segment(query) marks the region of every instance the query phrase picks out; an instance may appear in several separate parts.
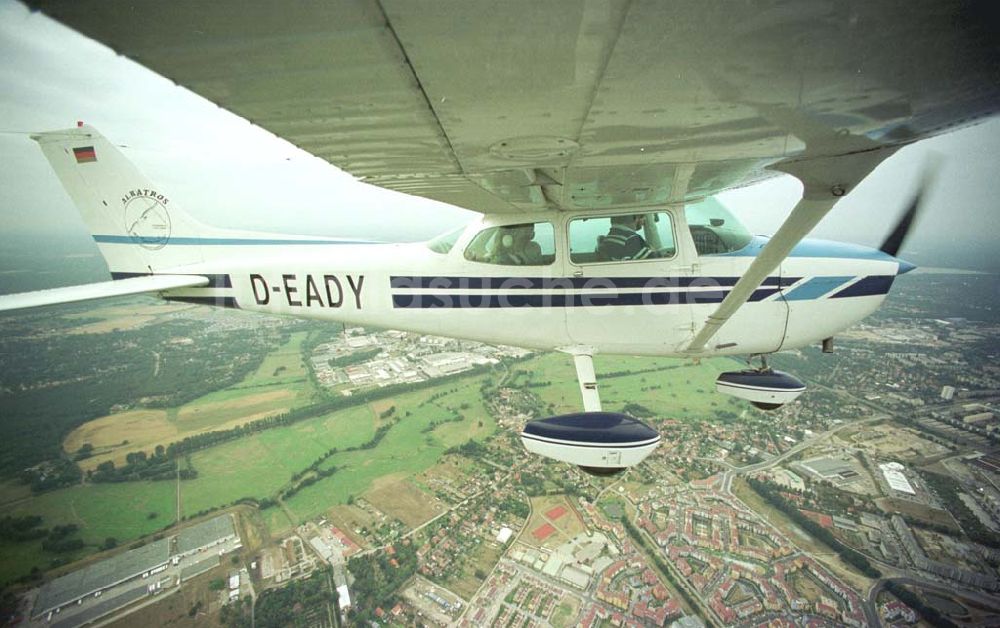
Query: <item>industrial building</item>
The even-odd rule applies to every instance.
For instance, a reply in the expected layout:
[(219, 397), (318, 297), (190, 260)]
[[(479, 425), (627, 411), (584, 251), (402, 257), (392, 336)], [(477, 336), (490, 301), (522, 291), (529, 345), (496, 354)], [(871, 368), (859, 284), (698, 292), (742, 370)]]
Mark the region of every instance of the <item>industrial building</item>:
[[(67, 607), (80, 605), (87, 597), (100, 598), (105, 591), (133, 580), (147, 579), (179, 565), (182, 575), (193, 576), (191, 567), (201, 567), (199, 573), (207, 569), (199, 562), (194, 565), (180, 564), (185, 557), (209, 550), (228, 541), (238, 540), (231, 514), (220, 516), (182, 530), (175, 536), (158, 540), (138, 548), (129, 550), (52, 580), (40, 588), (32, 612), (33, 617), (59, 613)], [(139, 585), (135, 587), (112, 597), (106, 597), (98, 604), (90, 604), (62, 619), (80, 624), (84, 616), (93, 619), (112, 612), (160, 588)], [(218, 555), (214, 555), (214, 564), (218, 565)]]
[(33, 616), (38, 616), (55, 611), (91, 595), (98, 597), (105, 590), (134, 578), (165, 569), (169, 561), (169, 540), (163, 539), (136, 549), (131, 550), (62, 576), (44, 585), (40, 590), (35, 603)]
[(891, 462), (878, 465), (889, 487), (895, 490), (910, 495), (915, 495), (916, 493), (909, 481), (903, 473), (904, 469), (903, 465), (896, 462)]

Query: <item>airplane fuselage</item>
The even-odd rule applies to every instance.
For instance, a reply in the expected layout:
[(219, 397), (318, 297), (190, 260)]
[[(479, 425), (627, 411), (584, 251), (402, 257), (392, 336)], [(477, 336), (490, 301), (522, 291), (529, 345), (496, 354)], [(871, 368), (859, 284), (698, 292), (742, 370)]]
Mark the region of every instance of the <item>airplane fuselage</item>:
[[(202, 245), (203, 256), (214, 260), (172, 271), (210, 276), (212, 283), (206, 288), (186, 288), (165, 293), (166, 298), (268, 313), (395, 329), (547, 350), (584, 346), (601, 353), (691, 357), (685, 350), (694, 335), (747, 268), (765, 240), (757, 237), (743, 250), (723, 255), (699, 255), (685, 229), (679, 229), (673, 258), (586, 265), (573, 264), (557, 239), (553, 263), (543, 266), (502, 265), (469, 261), (463, 253), (476, 234), (499, 223), (486, 218), (469, 225), (447, 253), (436, 252), (424, 244), (319, 244), (313, 239), (277, 245), (218, 240)], [(758, 354), (814, 344), (854, 324), (877, 309), (900, 269), (899, 260), (864, 247), (820, 241), (806, 241), (789, 257), (699, 355)], [(545, 216), (559, 235), (572, 216)], [(538, 216), (505, 217), (499, 224), (527, 221)], [(683, 221), (683, 211), (672, 217)]]

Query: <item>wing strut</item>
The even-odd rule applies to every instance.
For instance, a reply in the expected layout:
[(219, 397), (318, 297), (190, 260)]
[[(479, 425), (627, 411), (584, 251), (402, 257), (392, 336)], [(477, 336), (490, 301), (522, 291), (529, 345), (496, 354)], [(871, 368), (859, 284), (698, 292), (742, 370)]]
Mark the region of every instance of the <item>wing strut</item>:
[(803, 183), (803, 196), (774, 236), (768, 242), (744, 274), (697, 334), (686, 350), (687, 353), (699, 354), (718, 331), (747, 301), (764, 280), (774, 271), (796, 246), (834, 206), (837, 202), (882, 161), (895, 152), (896, 147), (880, 147), (876, 149), (830, 157), (808, 158), (777, 164), (771, 168), (793, 175)]
[(602, 409), (592, 357), (592, 349), (584, 347), (573, 347), (561, 350), (572, 355), (573, 357), (585, 412), (600, 412)]

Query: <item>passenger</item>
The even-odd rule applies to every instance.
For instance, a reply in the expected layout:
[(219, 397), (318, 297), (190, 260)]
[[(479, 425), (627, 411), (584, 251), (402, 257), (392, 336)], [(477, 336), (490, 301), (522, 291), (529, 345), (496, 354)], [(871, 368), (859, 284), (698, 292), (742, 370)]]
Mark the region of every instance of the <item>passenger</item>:
[(535, 233), (533, 223), (523, 225), (515, 225), (503, 228), (498, 238), (496, 250), (494, 257), (494, 263), (505, 265), (538, 265), (542, 263), (540, 245), (534, 241)]
[(608, 234), (601, 239), (597, 247), (598, 258), (604, 261), (614, 261), (639, 260), (660, 257), (659, 253), (650, 248), (644, 238), (638, 232), (645, 225), (645, 215), (641, 214), (611, 216), (611, 227)]

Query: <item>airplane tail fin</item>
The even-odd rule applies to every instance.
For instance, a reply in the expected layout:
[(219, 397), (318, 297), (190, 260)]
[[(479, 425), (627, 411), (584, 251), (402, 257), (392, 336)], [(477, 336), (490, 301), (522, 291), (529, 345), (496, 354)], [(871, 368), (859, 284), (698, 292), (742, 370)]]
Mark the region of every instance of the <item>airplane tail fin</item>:
[(118, 277), (174, 270), (203, 261), (200, 243), (204, 237), (220, 231), (197, 221), (176, 205), (163, 189), (153, 184), (113, 145), (92, 127), (82, 126), (76, 128), (33, 135), (70, 197), (76, 205), (108, 265), (113, 277)]

